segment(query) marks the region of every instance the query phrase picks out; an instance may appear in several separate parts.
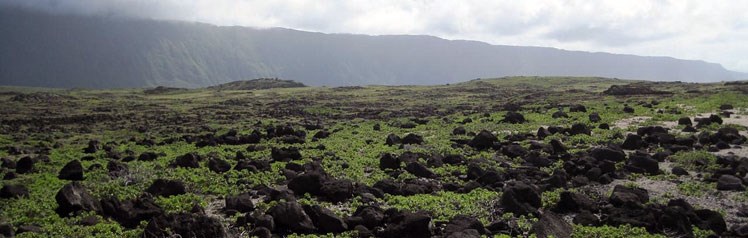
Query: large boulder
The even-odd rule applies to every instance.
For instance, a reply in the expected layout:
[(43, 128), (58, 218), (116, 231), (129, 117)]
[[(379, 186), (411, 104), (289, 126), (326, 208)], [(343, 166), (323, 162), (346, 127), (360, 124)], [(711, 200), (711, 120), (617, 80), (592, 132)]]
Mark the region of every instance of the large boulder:
[(145, 229), (142, 236), (147, 238), (176, 237), (184, 237), (209, 238), (213, 237), (218, 238), (227, 237), (227, 234), (221, 222), (217, 219), (201, 213), (175, 213), (156, 217), (150, 220)]
[(597, 210), (597, 206), (594, 201), (587, 196), (581, 193), (577, 193), (565, 191), (560, 194), (560, 198), (558, 202), (555, 207), (556, 211), (563, 213), (570, 212), (579, 212), (585, 210), (589, 211), (593, 211)]
[(391, 146), (396, 144), (400, 144), (401, 142), (401, 138), (398, 136), (394, 134), (389, 134), (386, 139), (385, 144)]
[(90, 140), (88, 143), (88, 145), (85, 149), (84, 147), (84, 153), (91, 154), (91, 153), (95, 153), (100, 150), (101, 150), (101, 146), (99, 141), (97, 140)]
[(29, 192), (27, 188), (23, 185), (19, 185), (5, 184), (0, 190), (0, 198), (16, 198), (29, 197)]
[(739, 132), (736, 128), (730, 127), (724, 127), (719, 129), (715, 136), (717, 139), (723, 141), (727, 143), (736, 144), (741, 144), (747, 140), (743, 136), (739, 134)]
[(169, 197), (169, 196), (185, 194), (186, 193), (186, 189), (183, 182), (175, 180), (160, 179), (156, 179), (145, 191), (155, 196), (160, 196)]
[(418, 177), (427, 178), (435, 178), (436, 176), (437, 175), (425, 166), (417, 162), (412, 162), (407, 165), (405, 169), (410, 173)]
[(116, 221), (123, 226), (127, 228), (136, 228), (141, 222), (163, 214), (165, 212), (154, 201), (151, 196), (142, 196), (134, 199), (122, 201), (115, 197), (106, 198), (101, 200), (102, 212), (104, 216), (112, 217)]
[(383, 170), (390, 169), (399, 169), (401, 165), (401, 162), (399, 158), (389, 153), (383, 153), (380, 157), (380, 159), (379, 168)]
[(678, 125), (681, 125), (692, 126), (692, 122), (690, 118), (688, 117), (683, 117), (678, 119)]
[(297, 176), (289, 181), (288, 188), (294, 192), (297, 196), (302, 196), (306, 193), (317, 195), (321, 194), (321, 190), (323, 182), (325, 182), (327, 178), (323, 174), (315, 172), (308, 172)]
[(550, 211), (545, 211), (540, 217), (539, 221), (534, 224), (531, 228), (533, 232), (538, 238), (557, 237), (570, 237), (573, 231), (573, 227), (568, 223), (560, 216)]
[(742, 183), (741, 179), (735, 176), (726, 174), (722, 174), (719, 178), (717, 182), (717, 189), (720, 190), (727, 190), (742, 191), (746, 190)]
[(242, 213), (252, 212), (255, 208), (251, 195), (248, 193), (243, 193), (233, 196), (227, 196), (225, 199), (225, 204), (224, 211), (234, 211)]
[(308, 205), (304, 205), (303, 208), (306, 213), (321, 233), (340, 233), (348, 230), (348, 227), (344, 220), (342, 219), (329, 209), (316, 205), (312, 206)]
[(85, 188), (79, 182), (73, 182), (63, 186), (56, 194), (55, 199), (58, 205), (56, 212), (62, 217), (66, 217), (72, 215), (77, 215), (79, 212), (88, 211), (100, 212), (101, 208), (99, 202), (91, 196)]
[(621, 185), (616, 185), (609, 199), (611, 204), (617, 207), (638, 208), (644, 207), (644, 204), (649, 201), (649, 196), (647, 190), (640, 188), (634, 188), (628, 187)]
[(503, 209), (516, 215), (521, 215), (536, 214), (538, 209), (542, 206), (541, 198), (537, 188), (533, 185), (520, 181), (515, 181), (506, 185), (503, 192), (499, 203)]
[(485, 233), (485, 229), (483, 223), (479, 220), (473, 217), (468, 216), (464, 215), (457, 215), (450, 220), (445, 227), (443, 231), (444, 235), (448, 237), (451, 235), (466, 231), (467, 230), (475, 230), (479, 235)]
[(320, 191), (321, 195), (329, 201), (336, 202), (342, 202), (347, 200), (353, 197), (354, 185), (350, 180), (340, 179), (330, 179), (323, 182), (321, 186)]
[(59, 171), (58, 176), (59, 179), (68, 180), (83, 180), (83, 167), (80, 162), (79, 160), (73, 160), (69, 162)]
[(640, 154), (636, 153), (638, 154), (631, 155), (629, 161), (630, 170), (636, 170), (634, 172), (643, 172), (648, 174), (653, 175), (659, 174), (659, 164), (657, 160), (653, 159), (650, 155), (646, 154)]
[(505, 115), (503, 120), (500, 122), (515, 124), (525, 123), (527, 121), (526, 120), (522, 114), (516, 112), (510, 111)]
[(362, 225), (369, 229), (373, 229), (378, 226), (381, 226), (385, 218), (384, 211), (380, 208), (376, 206), (359, 206), (356, 210), (351, 218), (359, 224), (352, 224), (350, 221), (348, 224), (349, 226), (354, 225)]
[(634, 134), (628, 134), (625, 140), (621, 146), (622, 149), (631, 150), (637, 150), (641, 148), (644, 144), (644, 141), (640, 135)]
[(587, 108), (583, 105), (579, 104), (573, 104), (569, 106), (569, 111), (572, 112), (587, 112)]
[(196, 153), (188, 153), (186, 154), (178, 157), (173, 161), (171, 165), (175, 167), (192, 168), (199, 168), (201, 164), (199, 164), (202, 159), (202, 157)]
[(718, 212), (706, 209), (695, 210), (696, 215), (698, 216), (699, 220), (696, 224), (698, 226), (702, 229), (706, 230), (706, 229), (714, 231), (717, 234), (721, 234), (727, 230), (726, 223), (723, 216)]
[(283, 232), (287, 231), (299, 233), (313, 233), (316, 229), (312, 220), (304, 210), (301, 205), (295, 202), (282, 202), (270, 208), (266, 213), (273, 217), (275, 226), (277, 231)]
[(385, 237), (422, 237), (426, 238), (431, 236), (430, 223), (431, 225), (431, 217), (424, 213), (407, 213), (398, 214), (390, 218), (390, 222), (384, 231)]
[(586, 125), (587, 124), (579, 123), (574, 123), (570, 129), (569, 130), (569, 134), (572, 135), (577, 135), (582, 134), (591, 135), (591, 128)]
[(607, 160), (609, 161), (618, 162), (623, 161), (627, 158), (626, 157), (625, 153), (621, 150), (614, 149), (609, 147), (605, 147), (601, 148), (597, 148), (593, 149), (590, 153), (591, 156), (599, 161)]
[(410, 133), (406, 135), (406, 136), (402, 138), (402, 144), (417, 144), (419, 145), (424, 143), (424, 140), (422, 136), (416, 134)]
[(229, 171), (231, 168), (231, 164), (225, 160), (218, 158), (211, 158), (208, 162), (208, 168), (212, 171), (218, 173), (223, 173)]
[(483, 130), (476, 134), (473, 138), (473, 139), (468, 142), (468, 145), (478, 150), (483, 150), (488, 149), (493, 147), (494, 143), (498, 142), (498, 141), (497, 137), (490, 132), (485, 130)]
[(34, 164), (37, 162), (29, 156), (25, 156), (20, 159), (16, 162), (15, 172), (19, 174), (24, 174), (31, 173), (34, 168)]
[(288, 161), (301, 159), (301, 155), (298, 148), (294, 147), (282, 148), (275, 148), (275, 147), (271, 149), (271, 157), (273, 161), (290, 162)]

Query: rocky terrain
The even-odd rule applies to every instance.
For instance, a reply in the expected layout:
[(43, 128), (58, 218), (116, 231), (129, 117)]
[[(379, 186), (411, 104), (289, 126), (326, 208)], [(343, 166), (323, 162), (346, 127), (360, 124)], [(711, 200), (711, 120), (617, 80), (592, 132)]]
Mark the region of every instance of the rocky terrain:
[(485, 237), (748, 237), (748, 151), (745, 147), (748, 123), (748, 85), (740, 83), (658, 83), (599, 78), (513, 77), (437, 86), (304, 87), (261, 89), (187, 89), (171, 88), (100, 90), (17, 88), (0, 88), (0, 149), (2, 185), (0, 192), (0, 237)]

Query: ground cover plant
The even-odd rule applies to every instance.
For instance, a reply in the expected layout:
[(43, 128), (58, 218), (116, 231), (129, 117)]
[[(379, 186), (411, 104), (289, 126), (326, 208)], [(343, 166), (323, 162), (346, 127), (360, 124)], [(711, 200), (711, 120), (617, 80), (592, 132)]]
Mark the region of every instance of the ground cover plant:
[(106, 90), (15, 88), (0, 88), (0, 148), (2, 187), (0, 194), (0, 237), (270, 237), (274, 235), (293, 237), (669, 237), (748, 236), (748, 176), (748, 151), (743, 148), (748, 124), (748, 97), (746, 85), (731, 83), (696, 84), (647, 82), (601, 78), (511, 77), (435, 86), (306, 87), (272, 79), (258, 88), (245, 83), (198, 89), (167, 88)]

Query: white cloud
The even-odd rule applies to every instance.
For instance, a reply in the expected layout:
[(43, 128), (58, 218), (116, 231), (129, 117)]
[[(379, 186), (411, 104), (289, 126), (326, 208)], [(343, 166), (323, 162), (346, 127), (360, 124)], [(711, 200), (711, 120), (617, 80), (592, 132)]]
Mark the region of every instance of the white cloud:
[(464, 39), (485, 41), (494, 44), (546, 46), (572, 50), (599, 51), (644, 55), (661, 55), (687, 59), (699, 59), (723, 64), (728, 69), (748, 72), (748, 19), (748, 2), (724, 0), (638, 0), (632, 1), (610, 0), (591, 1), (583, 0), (522, 0), (458, 0), (386, 0), (380, 1), (358, 0), (333, 0), (329, 1), (309, 0), (195, 0), (191, 1), (173, 0), (0, 0), (0, 3), (32, 6), (52, 11), (113, 15), (206, 22), (219, 25), (237, 25), (257, 27), (281, 27), (333, 33), (388, 34), (426, 34), (452, 39)]

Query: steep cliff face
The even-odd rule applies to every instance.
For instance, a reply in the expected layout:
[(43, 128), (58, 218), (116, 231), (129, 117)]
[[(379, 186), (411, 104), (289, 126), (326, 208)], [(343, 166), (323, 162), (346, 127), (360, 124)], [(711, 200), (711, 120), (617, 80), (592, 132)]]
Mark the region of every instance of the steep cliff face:
[(7, 8), (0, 11), (0, 85), (107, 88), (164, 86), (187, 87), (202, 87), (239, 80), (259, 78), (278, 78), (294, 80), (309, 85), (327, 85), (332, 86), (378, 84), (392, 85), (453, 83), (481, 77), (493, 77), (519, 75), (595, 76), (650, 80), (703, 82), (741, 79), (745, 74), (728, 71), (718, 64), (661, 57), (649, 57), (568, 51), (550, 48), (493, 45), (472, 41), (451, 41), (429, 36), (376, 36), (316, 33), (277, 28), (259, 29), (240, 27), (222, 27), (198, 23), (58, 15)]

